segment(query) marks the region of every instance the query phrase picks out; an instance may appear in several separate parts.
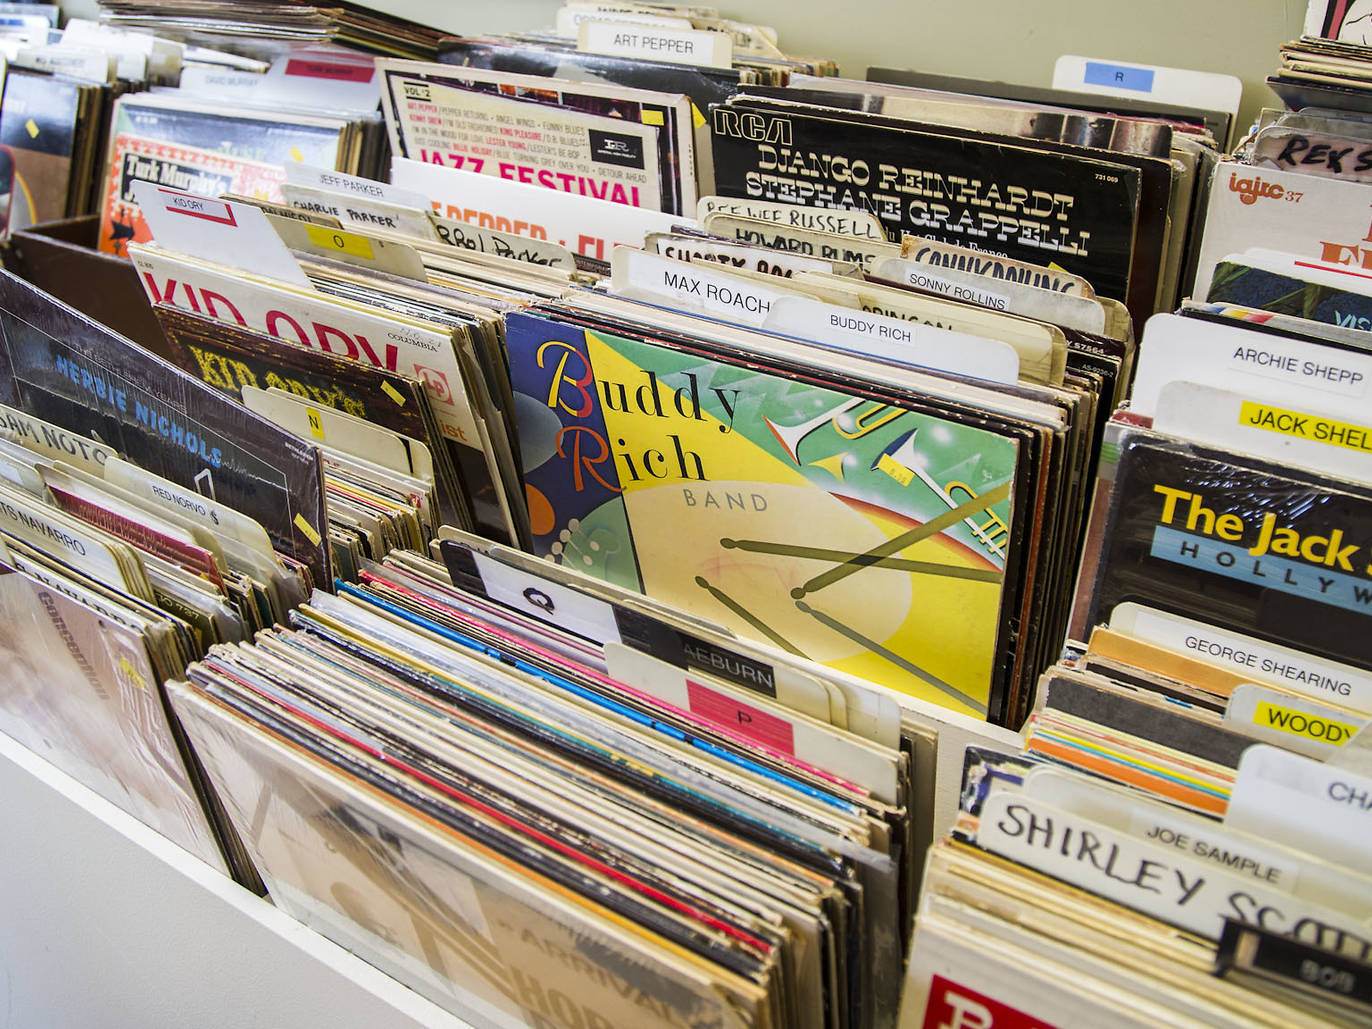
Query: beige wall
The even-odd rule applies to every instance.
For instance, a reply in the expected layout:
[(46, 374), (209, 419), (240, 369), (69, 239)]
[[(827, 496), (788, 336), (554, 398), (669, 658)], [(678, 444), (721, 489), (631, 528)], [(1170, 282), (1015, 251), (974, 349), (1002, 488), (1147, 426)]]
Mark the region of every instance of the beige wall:
[[(808, 0), (715, 0), (716, 6), (734, 17), (777, 26), (784, 50), (837, 59), (845, 76), (863, 78), (868, 65), (907, 67), (1041, 85), (1050, 84), (1054, 59), (1065, 53), (1237, 74), (1245, 85), (1241, 120), (1246, 124), (1260, 107), (1275, 103), (1263, 80), (1275, 68), (1277, 45), (1299, 34), (1306, 4), (1303, 0), (1150, 0), (1079, 2), (1052, 0), (848, 0), (824, 5)], [(371, 0), (370, 6), (456, 31), (483, 32), (541, 27), (550, 24), (559, 0)], [(93, 10), (93, 0), (63, 0), (64, 9)]]

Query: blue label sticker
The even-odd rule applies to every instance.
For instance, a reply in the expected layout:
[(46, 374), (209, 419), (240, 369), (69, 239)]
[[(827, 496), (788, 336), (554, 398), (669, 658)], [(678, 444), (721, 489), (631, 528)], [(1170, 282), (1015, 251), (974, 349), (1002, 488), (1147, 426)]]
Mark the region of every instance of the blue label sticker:
[(1258, 556), (1241, 545), (1230, 545), (1210, 537), (1157, 526), (1154, 530), (1150, 556), (1321, 603), (1365, 614), (1372, 613), (1372, 583), (1364, 577), (1331, 570), (1322, 566), (1275, 556), (1267, 551)]
[(1150, 69), (1089, 61), (1085, 65), (1084, 84), (1119, 88), (1144, 93), (1152, 92), (1155, 72)]

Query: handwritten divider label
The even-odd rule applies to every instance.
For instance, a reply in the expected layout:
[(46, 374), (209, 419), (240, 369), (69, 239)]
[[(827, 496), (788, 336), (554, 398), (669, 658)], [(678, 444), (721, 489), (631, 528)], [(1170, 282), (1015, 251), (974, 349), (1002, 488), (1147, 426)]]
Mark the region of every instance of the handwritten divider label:
[(1334, 937), (1364, 953), (1372, 953), (1372, 930), (1353, 915), (1323, 907), (1168, 846), (1145, 841), (1070, 811), (1021, 794), (997, 791), (986, 799), (977, 833), (978, 846), (1210, 940), (1219, 940), (1227, 917), (1260, 924), (1308, 943)]

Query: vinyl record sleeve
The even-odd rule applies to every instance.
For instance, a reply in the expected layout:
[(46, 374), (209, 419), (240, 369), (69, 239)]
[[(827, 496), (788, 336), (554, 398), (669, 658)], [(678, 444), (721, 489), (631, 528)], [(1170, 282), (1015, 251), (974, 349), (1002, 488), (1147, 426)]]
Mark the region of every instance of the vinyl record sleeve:
[[(644, 306), (644, 323), (612, 317), (599, 321), (572, 310), (558, 310), (557, 317), (598, 333), (607, 328), (615, 334), (664, 343), (711, 363), (720, 359), (762, 372), (780, 374), (823, 389), (837, 384), (876, 405), (904, 404), (935, 418), (949, 417), (1017, 440), (1020, 454), (1012, 490), (1015, 516), (1006, 524), (992, 511), (976, 523), (982, 533), (1005, 544), (1004, 596), (1012, 599), (992, 681), (1018, 688), (1031, 684), (1039, 669), (1026, 666), (1024, 636), (1034, 638), (1045, 582), (1035, 577), (1041, 551), (1051, 542), (1053, 534), (1042, 532), (1047, 517), (1061, 491), (1053, 487), (1061, 461), (1065, 411), (1045, 403), (1041, 388), (1004, 386), (992, 393), (978, 389), (969, 390), (980, 397), (958, 397), (971, 383), (958, 377), (919, 373), (917, 386), (907, 381), (905, 388), (885, 389), (874, 386), (872, 375), (887, 378), (887, 373), (862, 362), (850, 362), (832, 352), (778, 351), (776, 338), (758, 334), (724, 343), (713, 340), (709, 324), (680, 316), (671, 317), (675, 331), (664, 331), (658, 323), (670, 316)], [(987, 717), (998, 724), (1007, 724), (1013, 691), (994, 685)], [(853, 674), (884, 683), (886, 673), (880, 666)], [(605, 306), (582, 298), (588, 310)], [(899, 369), (891, 369), (891, 376), (903, 378)], [(726, 336), (748, 336), (740, 330)], [(943, 703), (930, 694), (930, 703)], [(759, 349), (771, 356), (758, 358)]]
[(842, 393), (644, 343), (521, 314), (509, 318), (507, 333), (536, 552), (717, 621), (739, 632), (869, 679), (977, 713), (989, 702), (1001, 613), (1006, 552), (972, 524), (994, 514), (1010, 532), (1011, 483), (1017, 472), (1018, 446), (994, 432)]
[(237, 113), (172, 93), (152, 93), (121, 97), (116, 103), (109, 131), (109, 158), (106, 163), (100, 246), (109, 253), (123, 254), (126, 240), (146, 241), (150, 236), (129, 193), (129, 182), (139, 178), (165, 186), (214, 198), (227, 192), (280, 202), (285, 163), (291, 161), (348, 171), (354, 166), (346, 151), (347, 121), (258, 110)]
[(128, 242), (149, 242), (153, 236), (133, 195), (134, 183), (146, 181), (207, 197), (215, 197), (225, 193), (258, 197), (270, 201), (280, 201), (285, 174), (280, 167), (207, 150), (120, 133), (113, 140), (101, 205), (98, 244), (101, 251), (127, 257)]
[[(559, 112), (571, 116), (574, 112), (615, 120), (599, 126), (611, 130), (609, 137), (593, 132), (578, 146), (586, 146), (593, 169), (619, 173), (625, 183), (652, 164), (629, 140), (618, 140), (618, 129), (635, 132), (646, 126), (651, 130), (649, 147), (656, 155), (661, 209), (689, 216), (696, 198), (694, 153), (688, 101), (683, 95), (634, 90), (627, 96), (628, 87), (554, 82), (534, 76), (504, 75), (481, 69), (461, 70), (440, 65), (402, 64), (384, 66), (383, 108), (399, 136), (391, 140), (396, 152), (429, 160), (445, 159), (442, 146), (448, 134), (443, 123), (470, 121), (453, 105), (465, 95), (507, 98), (532, 107), (525, 114), (532, 119)], [(529, 124), (521, 124), (514, 139), (517, 155), (537, 139)], [(414, 149), (428, 137), (439, 144), (440, 153), (414, 154)]]
[(660, 1025), (667, 1029), (748, 1026), (759, 1022), (726, 1002), (699, 966), (653, 948), (650, 938), (572, 900), (539, 877), (522, 874), (483, 849), (463, 843), (432, 821), (398, 806), (375, 789), (326, 767), (320, 760), (239, 721), (218, 704), (183, 686), (173, 687), (174, 703), (223, 788), (230, 813), (248, 832), (245, 839), (279, 904), (447, 1008), (510, 1026), (538, 1017), (553, 1019), (558, 1008), (615, 1024)]
[(905, 232), (963, 245), (970, 242), (1034, 264), (1052, 261), (1091, 282), (1100, 295), (1124, 301), (1128, 296), (1139, 201), (1139, 172), (1114, 163), (1040, 152), (1031, 147), (960, 137), (956, 131), (839, 121), (842, 112), (780, 107), (739, 99), (711, 110), (716, 190), (721, 195), (863, 208), (877, 214), (894, 238)]
[(1364, 668), (1372, 668), (1372, 659), (1365, 644), (1372, 604), (1372, 497), (1322, 476), (1240, 458), (1137, 429), (1124, 436), (1086, 625), (1106, 623), (1117, 605), (1130, 601), (1203, 621)]
[(1198, 252), (1193, 297), (1206, 297), (1218, 262), (1251, 248), (1275, 246), (1301, 260), (1360, 267), (1369, 230), (1365, 184), (1321, 178), (1294, 171), (1255, 167), (1233, 161), (1216, 164)]
[(228, 870), (186, 768), (163, 706), (158, 676), (149, 657), (149, 639), (135, 631), (136, 618), (123, 626), (80, 601), (15, 570), (0, 559), (0, 714), (0, 729), (87, 786), (215, 868)]
[(8, 207), (1, 221), (9, 232), (65, 217), (70, 191), (75, 185), (72, 163), (79, 131), (96, 132), (95, 126), (83, 126), (78, 122), (83, 86), (59, 77), (29, 72), (11, 67), (5, 77), (4, 103), (0, 110), (0, 193), (7, 194)]
[(457, 88), (427, 77), (391, 72), (388, 77), (398, 153), (417, 159), (637, 207), (681, 213), (672, 175), (659, 173), (658, 131), (642, 123), (568, 107), (524, 102), (523, 98), (485, 89)]
[(343, 171), (345, 119), (260, 110), (237, 111), (173, 93), (146, 93), (123, 97), (117, 102), (110, 136), (130, 135), (198, 148), (259, 162), (281, 165), (291, 161)]
[(257, 520), (270, 534), (274, 547), (307, 565), (316, 583), (332, 583), (328, 553), (319, 536), (326, 527), (322, 475), (317, 450), (242, 408), (227, 397), (97, 323), (85, 318), (7, 271), (0, 274), (0, 402), (56, 424), (84, 426), (131, 461), (186, 488), (205, 493)]
[[(1007, 134), (918, 122), (896, 115), (854, 111), (848, 114), (818, 105), (794, 105), (784, 96), (768, 110), (801, 110), (841, 126), (853, 121), (867, 127), (923, 132), (1008, 149), (998, 159), (1027, 150), (1045, 158), (1068, 162), (1069, 174), (1082, 184), (1071, 204), (1091, 204), (1093, 195), (1119, 186), (1121, 173), (1130, 192), (1137, 188), (1132, 231), (1127, 295), (1111, 297), (1102, 291), (1099, 299), (1127, 303), (1133, 316), (1141, 322), (1158, 307), (1159, 285), (1169, 274), (1164, 266), (1172, 248), (1168, 245), (1173, 223), (1184, 227), (1188, 209), (1183, 189), (1177, 188), (1182, 169), (1169, 160), (1138, 154), (1119, 141), (1102, 149), (1042, 138), (1024, 138)], [(983, 238), (966, 232), (972, 245), (1041, 263), (1056, 260), (1043, 252), (1046, 241), (1035, 239), (1032, 216), (1027, 218), (1014, 179), (1010, 174), (1009, 185), (992, 183), (985, 188), (996, 212), (1005, 212), (1012, 221), (997, 225), (984, 222), (978, 212), (979, 229), (988, 232)], [(1017, 220), (1027, 249), (1040, 249), (1039, 258), (1013, 253), (1001, 238)], [(941, 187), (949, 199), (965, 199), (967, 186), (954, 193), (932, 181), (925, 184), (934, 186), (933, 202), (942, 203), (937, 191)], [(1081, 260), (1076, 271), (1084, 276), (1093, 262)], [(749, 97), (738, 97), (731, 103), (743, 107), (751, 102)], [(1074, 216), (1081, 218), (1085, 212), (1077, 209)], [(818, 99), (837, 95), (820, 93)], [(1123, 232), (1122, 223), (1112, 231)]]
[(1226, 303), (1341, 326), (1366, 330), (1372, 327), (1372, 296), (1351, 290), (1341, 290), (1334, 286), (1243, 264), (1241, 260), (1221, 261), (1215, 266), (1206, 301), (1212, 303)]
[(284, 389), (307, 400), (363, 419), (426, 443), (433, 455), (440, 490), (439, 503), (446, 523), (461, 524), (456, 506), (464, 503), (446, 442), (433, 414), (423, 384), (416, 378), (355, 362), (324, 351), (289, 345), (275, 339), (170, 307), (156, 304), (153, 309), (162, 326), (174, 364), (207, 384), (239, 400), (243, 386)]

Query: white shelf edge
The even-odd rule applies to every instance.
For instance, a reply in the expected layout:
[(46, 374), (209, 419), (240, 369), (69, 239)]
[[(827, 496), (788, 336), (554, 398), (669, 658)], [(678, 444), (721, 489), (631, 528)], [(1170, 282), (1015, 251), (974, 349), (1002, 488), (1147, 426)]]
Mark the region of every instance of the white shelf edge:
[[(95, 1024), (110, 1026), (290, 1024), (294, 1029), (377, 1026), (473, 1029), (471, 1024), (444, 1010), (256, 896), (117, 807), (4, 733), (0, 733), (0, 813), (6, 840), (0, 850), (0, 1014), (0, 1022), (14, 1029), (76, 1025), (81, 1005), (124, 999), (123, 1012), (104, 1008)], [(206, 986), (221, 977), (233, 1008), (207, 1006), (217, 991)], [(187, 925), (167, 925), (163, 911), (137, 909), (151, 907), (164, 898), (174, 918), (187, 918)], [(159, 1020), (157, 1011), (179, 1012), (176, 1022)], [(151, 986), (166, 991), (159, 999), (144, 997)], [(73, 1000), (74, 991), (91, 991), (91, 1001)], [(297, 1008), (289, 1018), (278, 1006), (287, 1001)], [(180, 937), (181, 946), (165, 947), (167, 937)]]

